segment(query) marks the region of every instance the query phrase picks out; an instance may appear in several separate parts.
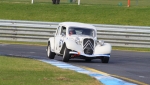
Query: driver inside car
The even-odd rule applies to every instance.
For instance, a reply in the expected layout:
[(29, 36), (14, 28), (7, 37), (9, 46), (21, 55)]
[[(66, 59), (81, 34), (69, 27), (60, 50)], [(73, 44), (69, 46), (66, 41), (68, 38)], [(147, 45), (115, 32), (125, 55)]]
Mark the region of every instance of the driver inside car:
[(69, 32), (69, 36), (73, 35), (71, 34), (76, 34), (75, 30), (74, 29), (70, 29)]

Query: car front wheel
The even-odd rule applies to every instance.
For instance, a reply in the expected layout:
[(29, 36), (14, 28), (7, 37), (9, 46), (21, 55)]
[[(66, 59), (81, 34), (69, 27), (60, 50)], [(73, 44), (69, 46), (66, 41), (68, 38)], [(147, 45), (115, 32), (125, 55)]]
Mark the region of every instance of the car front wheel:
[(102, 63), (108, 63), (109, 61), (109, 57), (102, 57), (101, 59)]
[(64, 62), (68, 62), (71, 56), (69, 53), (70, 50), (66, 47), (64, 50), (63, 59)]

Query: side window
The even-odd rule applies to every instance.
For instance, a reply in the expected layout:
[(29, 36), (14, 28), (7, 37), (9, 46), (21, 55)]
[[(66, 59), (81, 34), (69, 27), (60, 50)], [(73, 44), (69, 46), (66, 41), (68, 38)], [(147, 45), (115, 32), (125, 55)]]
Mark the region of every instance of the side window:
[(56, 35), (59, 35), (59, 30), (60, 32), (61, 27), (59, 26), (56, 31)]
[(66, 36), (66, 27), (62, 26), (61, 31), (61, 35), (63, 32)]

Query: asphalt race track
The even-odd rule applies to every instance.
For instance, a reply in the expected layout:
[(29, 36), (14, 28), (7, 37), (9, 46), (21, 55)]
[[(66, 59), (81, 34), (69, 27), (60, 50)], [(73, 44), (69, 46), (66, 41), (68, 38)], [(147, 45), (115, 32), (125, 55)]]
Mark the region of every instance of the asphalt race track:
[[(150, 53), (146, 52), (139, 52), (121, 51), (117, 51), (113, 50), (111, 55), (110, 62), (108, 64), (104, 64), (98, 59), (93, 60), (90, 62), (85, 62), (84, 60), (78, 59), (72, 59), (67, 63), (74, 65), (80, 66), (84, 66), (95, 69), (100, 71), (105, 72), (109, 74), (115, 75), (128, 78), (129, 79), (135, 80), (141, 82), (138, 84), (143, 83), (150, 84)], [(4, 44), (0, 44), (0, 54), (7, 55), (15, 55), (21, 57), (25, 57), (25, 56), (30, 58), (43, 59), (48, 59), (46, 55), (46, 48), (45, 46), (41, 46), (23, 45), (16, 45)], [(56, 56), (55, 59), (59, 61), (62, 61), (62, 57), (58, 56)]]

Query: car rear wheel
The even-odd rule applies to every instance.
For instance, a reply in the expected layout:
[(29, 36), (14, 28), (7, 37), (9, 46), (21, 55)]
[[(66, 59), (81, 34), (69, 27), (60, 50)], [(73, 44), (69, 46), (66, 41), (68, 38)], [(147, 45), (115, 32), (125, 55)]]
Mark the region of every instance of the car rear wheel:
[(54, 59), (55, 55), (55, 53), (51, 51), (51, 49), (50, 42), (47, 47), (47, 54), (48, 58), (53, 59)]
[(109, 61), (109, 57), (102, 57), (101, 61), (103, 62), (101, 63), (108, 63)]
[(70, 50), (66, 47), (64, 50), (63, 59), (64, 62), (68, 62), (71, 56), (69, 53)]

